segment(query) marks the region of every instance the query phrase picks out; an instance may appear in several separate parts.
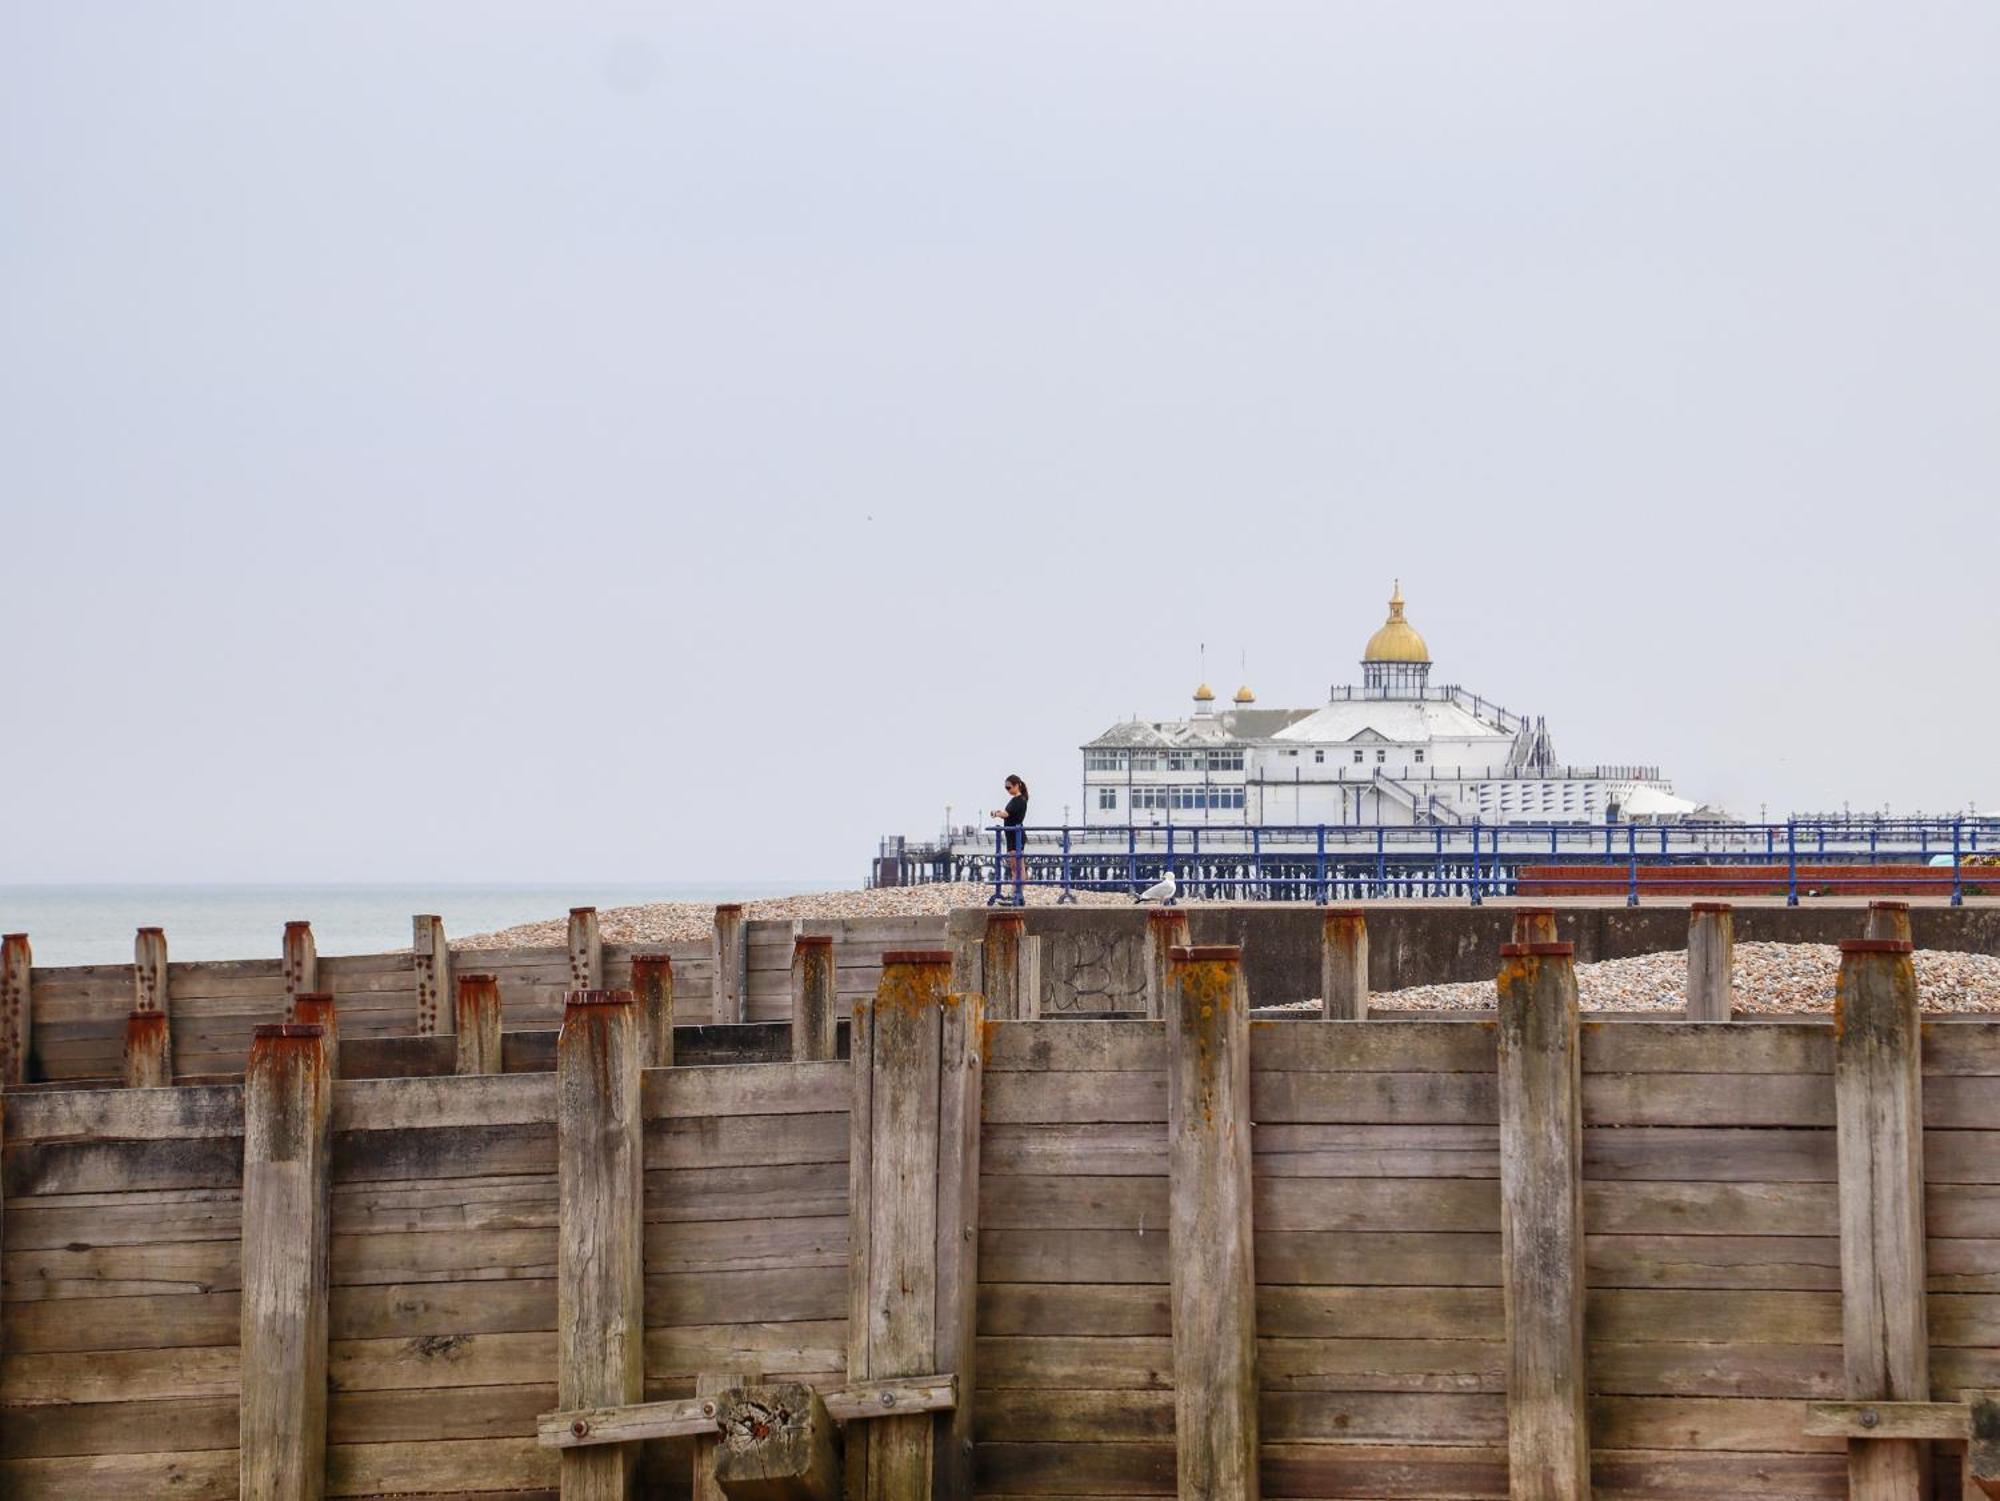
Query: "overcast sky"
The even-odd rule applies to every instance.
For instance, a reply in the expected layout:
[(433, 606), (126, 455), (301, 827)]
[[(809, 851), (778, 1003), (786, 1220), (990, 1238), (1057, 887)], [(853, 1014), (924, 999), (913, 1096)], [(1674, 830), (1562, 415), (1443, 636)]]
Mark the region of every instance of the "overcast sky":
[(1184, 714), (1201, 665), (1225, 696), (1246, 673), (1265, 707), (1314, 705), (1347, 680), (1397, 575), (1445, 680), (1548, 719), (1565, 760), (1661, 762), (1681, 793), (1733, 809), (2000, 807), (2000, 519), (2000, 8), (1991, 4), (1353, 5), (70, 5), (3, 0), (0, 49), (0, 880), (703, 880), (862, 876), (876, 837), (995, 807), (1005, 773), (1029, 778), (1039, 823), (1078, 803), (1079, 744), (1125, 714)]

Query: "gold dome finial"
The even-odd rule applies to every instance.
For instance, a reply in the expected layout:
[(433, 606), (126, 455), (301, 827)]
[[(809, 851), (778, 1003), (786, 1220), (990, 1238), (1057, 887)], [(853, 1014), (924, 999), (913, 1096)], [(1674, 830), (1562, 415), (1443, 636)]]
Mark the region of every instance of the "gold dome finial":
[(1216, 695), (1208, 683), (1202, 682), (1193, 695), (1196, 702), (1212, 702)]
[(1239, 687), (1233, 697), (1233, 702), (1238, 705), (1247, 705), (1254, 702), (1254, 694), (1247, 684)]
[(1405, 619), (1405, 604), (1398, 578), (1394, 585), (1388, 607), (1389, 611), (1386, 623), (1371, 636), (1364, 650), (1363, 662), (1427, 663), (1431, 660), (1424, 639)]

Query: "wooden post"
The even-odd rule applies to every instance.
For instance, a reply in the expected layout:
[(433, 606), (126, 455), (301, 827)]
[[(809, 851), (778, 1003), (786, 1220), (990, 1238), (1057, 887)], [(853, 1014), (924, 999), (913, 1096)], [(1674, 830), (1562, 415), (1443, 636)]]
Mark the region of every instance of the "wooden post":
[(1734, 996), (1733, 985), (1734, 940), (1732, 907), (1726, 903), (1698, 902), (1691, 904), (1688, 947), (1686, 1009), (1688, 1020), (1699, 1022), (1722, 1022), (1731, 1020)]
[(1365, 915), (1359, 908), (1328, 909), (1323, 918), (1321, 979), (1322, 1020), (1366, 1020), (1368, 1012), (1369, 984), (1369, 947)]
[(163, 930), (156, 927), (138, 928), (135, 937), (134, 980), (134, 1007), (127, 1024), (123, 1062), (123, 1080), (127, 1087), (169, 1087), (172, 1083), (171, 1025), (168, 1007), (168, 948)]
[(1980, 1495), (2000, 1501), (2000, 1392), (1968, 1393), (1970, 1434), (1965, 1465), (1965, 1501), (1976, 1501)]
[(285, 923), (282, 945), (282, 969), (288, 1018), (297, 995), (318, 991), (316, 944), (309, 921), (298, 920)]
[(1507, 1412), (1511, 1501), (1582, 1501), (1590, 1495), (1584, 1324), (1585, 1288), (1581, 1215), (1581, 1128), (1578, 1011), (1572, 945), (1566, 942), (1503, 946), (1498, 989), (1498, 1078), (1500, 1115), (1503, 1303), (1508, 1354)]
[(1900, 900), (1878, 900), (1869, 902), (1863, 937), (1871, 939), (1912, 941), (1912, 935), (1909, 902)]
[(337, 1080), (340, 1076), (340, 1051), (336, 1004), (334, 996), (328, 992), (307, 992), (298, 996), (294, 1003), (292, 1020), (296, 1023), (321, 1026), (323, 1032), (329, 1077)]
[(1038, 942), (1027, 934), (1024, 914), (1016, 911), (989, 913), (982, 948), (982, 981), (986, 1015), (996, 1020), (1033, 1020), (1040, 1015), (1040, 971)]
[[(720, 1435), (718, 1431), (697, 1435), (692, 1446), (693, 1455), (691, 1501), (727, 1501), (715, 1473)], [(719, 1416), (723, 1399), (729, 1391), (741, 1385), (754, 1384), (759, 1378), (757, 1374), (698, 1372), (694, 1391), (710, 1417)]]
[(1178, 1495), (1185, 1501), (1254, 1501), (1259, 1494), (1257, 1379), (1253, 1258), (1248, 1002), (1239, 946), (1175, 947), (1169, 955), (1168, 1070), (1172, 1351), (1174, 1364)]
[[(569, 993), (557, 1045), (558, 1205), (558, 1404), (565, 1409), (638, 1403), (643, 1394), (642, 1121), (638, 1025), (630, 991), (580, 990)], [(562, 1450), (559, 1479), (563, 1501), (625, 1501), (632, 1471), (633, 1446), (620, 1444)]]
[(736, 1501), (841, 1501), (842, 1475), (834, 1423), (818, 1393), (801, 1382), (736, 1387), (718, 1398), (718, 1421), (722, 1431), (713, 1462), (713, 1477), (722, 1494)]
[(28, 1082), (33, 1020), (31, 980), (32, 956), (28, 934), (16, 933), (0, 936), (0, 1091)]
[(442, 919), (434, 915), (418, 915), (413, 920), (413, 960), (417, 997), (417, 1034), (423, 1036), (437, 1035), (455, 1024), (455, 1008), (452, 1003), (451, 960)]
[(747, 938), (743, 907), (739, 904), (721, 904), (715, 910), (712, 943), (712, 965), (714, 1005), (713, 1020), (719, 1023), (739, 1023), (747, 1020)]
[[(856, 1004), (852, 1026), (853, 1094), (850, 1147), (850, 1311), (848, 1373), (850, 1382), (951, 1371), (960, 1374), (960, 1391), (969, 1398), (977, 1239), (980, 1004), (947, 992), (953, 958), (947, 950), (886, 952), (876, 998)], [(920, 1501), (935, 1494), (953, 1501), (970, 1501), (970, 1400), (953, 1412), (954, 1426), (940, 1437), (930, 1414), (887, 1417), (854, 1426), (847, 1448), (849, 1494), (891, 1501)]]
[(497, 977), (490, 973), (462, 973), (455, 976), (454, 1018), (457, 1043), (455, 1073), (461, 1075), (497, 1074), (503, 1071), (502, 1004)]
[(1559, 941), (1554, 908), (1546, 906), (1518, 906), (1513, 909), (1512, 943), (1516, 944), (1551, 943)]
[[(1918, 993), (1908, 940), (1845, 940), (1835, 1000), (1835, 1072), (1846, 1394), (1850, 1400), (1929, 1401)], [(1849, 1442), (1849, 1494), (1853, 1501), (1917, 1501), (1925, 1492), (1925, 1446), (1916, 1440), (1870, 1439)]]
[(1154, 1020), (1166, 1016), (1169, 1008), (1168, 974), (1169, 956), (1172, 948), (1188, 946), (1191, 942), (1188, 918), (1184, 910), (1173, 908), (1151, 908), (1147, 914), (1146, 943), (1146, 986), (1145, 995), (1146, 1015)]
[(836, 974), (834, 940), (830, 935), (797, 935), (791, 964), (792, 1028), (792, 1059), (797, 1062), (833, 1060), (836, 1056)]
[(602, 947), (596, 907), (585, 906), (570, 909), (567, 928), (570, 986), (571, 991), (598, 989), (602, 987)]
[(674, 984), (671, 957), (665, 952), (634, 955), (632, 959), (633, 986), (638, 1005), (643, 1038), (642, 1052), (645, 1068), (671, 1067), (674, 1063)]
[(244, 1085), (245, 1122), (242, 1209), (240, 1350), (244, 1379), (239, 1397), (240, 1495), (247, 1501), (316, 1501), (324, 1495), (327, 1379), (327, 1331), (331, 1132), (333, 1089), (322, 1028), (307, 1024), (275, 1024), (256, 1027)]

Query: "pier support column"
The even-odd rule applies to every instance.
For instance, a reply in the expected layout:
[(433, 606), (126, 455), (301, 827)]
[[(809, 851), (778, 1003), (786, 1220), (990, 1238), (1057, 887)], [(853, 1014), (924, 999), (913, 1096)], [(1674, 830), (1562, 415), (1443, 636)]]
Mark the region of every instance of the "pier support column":
[[(1863, 939), (1843, 942), (1835, 1012), (1835, 1075), (1846, 1396), (1852, 1401), (1929, 1402), (1921, 1091), (1918, 995), (1908, 940)], [(1849, 1494), (1853, 1501), (1919, 1501), (1926, 1493), (1926, 1446), (1920, 1441), (1870, 1438), (1849, 1443)]]
[(1734, 996), (1733, 983), (1734, 937), (1732, 907), (1727, 903), (1695, 903), (1690, 907), (1686, 1010), (1689, 1021), (1716, 1022), (1731, 1020)]
[(1571, 943), (1504, 945), (1498, 988), (1498, 1076), (1500, 1115), (1503, 1302), (1507, 1344), (1507, 1419), (1510, 1497), (1515, 1501), (1587, 1501), (1590, 1491), (1584, 1326), (1579, 1019)]
[(433, 915), (419, 915), (413, 918), (413, 967), (416, 990), (418, 1036), (445, 1034), (455, 1023), (455, 1010), (451, 982), (451, 957), (441, 917)]
[(1255, 1501), (1259, 1494), (1258, 1455), (1259, 1433), (1252, 1228), (1248, 997), (1238, 946), (1176, 947), (1169, 956), (1168, 1075), (1172, 1343), (1174, 1368), (1178, 1494), (1185, 1501)]
[(1368, 1012), (1369, 986), (1369, 944), (1364, 912), (1356, 908), (1328, 908), (1323, 917), (1321, 983), (1323, 1020), (1366, 1020)]
[(496, 1074), (503, 1071), (502, 1004), (497, 976), (489, 973), (460, 973), (455, 978), (456, 1073), (460, 1075)]
[(739, 904), (721, 904), (715, 910), (712, 943), (713, 1020), (718, 1023), (739, 1023), (747, 1020), (747, 934), (743, 907)]
[(602, 948), (596, 907), (585, 906), (569, 909), (567, 932), (570, 982), (571, 990), (594, 990), (602, 987)]
[[(633, 1404), (643, 1397), (642, 1117), (638, 1025), (630, 991), (580, 990), (569, 993), (557, 1046), (557, 1103), (559, 1223), (558, 1263), (558, 1402), (563, 1410)], [(636, 1450), (628, 1443), (563, 1449), (560, 1458), (561, 1501), (626, 1501)]]
[(333, 1087), (323, 1030), (314, 1024), (259, 1025), (254, 1034), (244, 1086), (245, 1133), (242, 1199), (241, 1392), (239, 1399), (240, 1495), (247, 1501), (319, 1501), (325, 1490), (330, 1192)]
[(837, 1044), (835, 1011), (837, 991), (834, 941), (831, 935), (801, 934), (795, 938), (791, 967), (792, 1017), (791, 1021), (792, 1055), (794, 1062), (833, 1060), (836, 1056)]
[(171, 1028), (168, 1006), (168, 947), (163, 929), (147, 926), (136, 931), (134, 966), (134, 1007), (127, 1024), (122, 1074), (127, 1087), (168, 1087), (173, 1079)]
[(644, 1066), (650, 1068), (672, 1067), (674, 1062), (674, 1030), (675, 1020), (674, 980), (671, 957), (665, 951), (647, 954), (635, 954), (632, 959), (632, 979), (642, 1029)]

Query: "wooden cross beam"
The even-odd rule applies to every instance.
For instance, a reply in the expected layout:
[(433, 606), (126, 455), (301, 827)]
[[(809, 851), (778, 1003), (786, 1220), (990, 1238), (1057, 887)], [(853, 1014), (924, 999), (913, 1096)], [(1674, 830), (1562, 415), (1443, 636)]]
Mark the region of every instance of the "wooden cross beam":
[[(538, 1442), (545, 1447), (562, 1448), (708, 1434), (718, 1430), (720, 1397), (701, 1397), (616, 1406), (551, 1412), (538, 1419)], [(847, 1422), (955, 1410), (957, 1403), (957, 1376), (945, 1374), (864, 1382), (823, 1391), (820, 1395), (828, 1414), (838, 1422)]]

